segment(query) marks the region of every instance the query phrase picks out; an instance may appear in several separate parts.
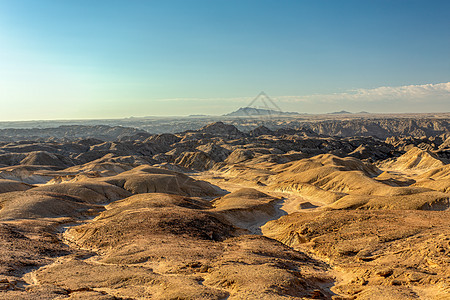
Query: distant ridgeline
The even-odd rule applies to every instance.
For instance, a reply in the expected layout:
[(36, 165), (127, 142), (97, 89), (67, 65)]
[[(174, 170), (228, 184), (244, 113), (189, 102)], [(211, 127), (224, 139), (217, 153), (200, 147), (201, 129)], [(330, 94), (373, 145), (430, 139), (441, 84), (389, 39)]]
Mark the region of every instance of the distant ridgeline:
[(224, 116), (231, 117), (235, 117), (256, 116), (292, 116), (299, 115), (299, 113), (295, 112), (284, 112), (276, 110), (267, 109), (263, 109), (250, 107), (244, 107), (233, 112), (223, 115)]
[(106, 141), (119, 139), (126, 136), (141, 135), (139, 134), (149, 135), (146, 131), (130, 127), (99, 125), (92, 126), (74, 125), (65, 125), (51, 128), (12, 128), (0, 129), (0, 140), (5, 141), (12, 141), (32, 139), (32, 140), (60, 139), (92, 138), (95, 138)]
[[(365, 118), (355, 113), (355, 118), (315, 120), (311, 118), (296, 117), (305, 115), (295, 113), (285, 113), (280, 117), (278, 110), (274, 112), (265, 109), (247, 108), (242, 108), (234, 112), (221, 117), (199, 118), (180, 118), (124, 120), (115, 120), (120, 126), (96, 125), (68, 125), (53, 127), (50, 121), (43, 124), (32, 124), (50, 127), (10, 128), (0, 129), (0, 142), (35, 141), (45, 141), (50, 139), (73, 140), (88, 138), (93, 138), (105, 141), (126, 140), (130, 141), (137, 140), (144, 140), (154, 134), (167, 133), (202, 132), (210, 134), (224, 134), (228, 136), (238, 136), (266, 134), (270, 135), (299, 134), (346, 137), (357, 136), (375, 137), (383, 139), (394, 137), (409, 136), (418, 138), (427, 137), (439, 137), (440, 141), (450, 138), (450, 118), (395, 118), (391, 117)], [(110, 123), (115, 121), (105, 120)], [(249, 122), (252, 116), (256, 116)], [(231, 131), (229, 124), (233, 126)], [(222, 119), (223, 123), (217, 121)]]
[(344, 114), (342, 115), (349, 114), (370, 114), (370, 113), (366, 111), (361, 111), (356, 113), (348, 112), (350, 111), (341, 110), (343, 111), (332, 112), (327, 114), (334, 115), (339, 115)]

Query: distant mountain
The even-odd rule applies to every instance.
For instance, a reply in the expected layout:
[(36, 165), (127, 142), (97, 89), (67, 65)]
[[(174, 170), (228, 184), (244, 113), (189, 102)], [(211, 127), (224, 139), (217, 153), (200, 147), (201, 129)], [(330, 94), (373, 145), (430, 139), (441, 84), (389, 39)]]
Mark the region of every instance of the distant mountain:
[(200, 114), (193, 114), (195, 115), (190, 115), (187, 117), (192, 118), (199, 118), (206, 117), (210, 117), (210, 115)]
[(351, 114), (353, 113), (343, 110), (342, 111), (327, 113), (330, 114)]
[(361, 111), (356, 114), (370, 114), (370, 112), (365, 111)]
[(284, 112), (275, 110), (265, 109), (261, 109), (250, 107), (242, 107), (244, 108), (240, 108), (237, 110), (228, 114), (223, 115), (226, 116), (230, 116), (234, 117), (241, 116), (266, 116), (270, 115), (283, 116), (290, 116), (299, 115), (299, 113), (295, 112)]

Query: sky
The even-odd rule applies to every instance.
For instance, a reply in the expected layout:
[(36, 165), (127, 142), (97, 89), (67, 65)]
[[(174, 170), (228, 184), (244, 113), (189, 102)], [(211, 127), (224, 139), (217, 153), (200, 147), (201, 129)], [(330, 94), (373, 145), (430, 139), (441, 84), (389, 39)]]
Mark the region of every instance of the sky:
[(304, 113), (323, 113), (341, 110), (379, 112), (450, 112), (450, 1), (417, 0), (328, 0), (293, 1), (285, 0), (158, 0), (95, 0), (60, 1), (54, 0), (0, 0), (0, 121), (18, 120), (111, 118), (203, 114), (221, 115), (246, 106), (262, 91), (269, 95), (282, 110)]

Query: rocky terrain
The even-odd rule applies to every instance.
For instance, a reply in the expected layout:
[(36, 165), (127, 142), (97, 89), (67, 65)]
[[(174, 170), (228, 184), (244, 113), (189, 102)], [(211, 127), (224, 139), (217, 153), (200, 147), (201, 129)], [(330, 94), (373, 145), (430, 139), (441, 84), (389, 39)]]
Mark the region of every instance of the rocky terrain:
[(10, 137), (9, 141), (17, 141), (17, 139), (33, 140), (40, 137), (47, 138), (96, 138), (110, 140), (115, 140), (121, 136), (132, 135), (143, 131), (150, 134), (173, 133), (178, 133), (190, 130), (197, 130), (211, 123), (219, 121), (233, 125), (243, 132), (248, 132), (259, 126), (264, 126), (272, 130), (288, 128), (295, 129), (310, 129), (318, 133), (328, 135), (349, 136), (376, 136), (383, 139), (393, 136), (412, 136), (417, 137), (438, 135), (449, 130), (450, 113), (396, 114), (378, 114), (363, 112), (351, 114), (347, 112), (324, 114), (320, 115), (287, 113), (282, 117), (279, 110), (264, 110), (247, 106), (248, 112), (245, 108), (220, 116), (195, 115), (191, 117), (134, 117), (122, 119), (76, 120), (19, 121), (13, 122), (0, 122), (0, 139), (4, 140)]
[(279, 119), (262, 124), (257, 120), (231, 120), (211, 123), (177, 132), (156, 134), (139, 127), (91, 124), (29, 129), (4, 128), (0, 132), (0, 299), (450, 299), (450, 118), (406, 116), (402, 118), (365, 118), (317, 120)]
[(128, 127), (117, 126), (97, 125), (92, 126), (82, 125), (63, 125), (52, 128), (11, 128), (0, 129), (0, 140), (5, 141), (30, 140), (38, 140), (47, 141), (48, 139), (61, 140), (67, 139), (68, 140), (72, 140), (78, 138), (97, 138), (105, 141), (116, 140), (126, 136), (130, 136), (142, 134), (147, 135), (149, 134), (144, 131)]

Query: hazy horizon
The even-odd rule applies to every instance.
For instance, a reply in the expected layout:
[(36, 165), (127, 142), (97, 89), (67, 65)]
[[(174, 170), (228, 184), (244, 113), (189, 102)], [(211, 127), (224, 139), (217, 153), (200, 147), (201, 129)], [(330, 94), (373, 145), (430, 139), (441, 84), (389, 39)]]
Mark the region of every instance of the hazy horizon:
[(350, 112), (399, 113), (448, 112), (450, 105), (450, 41), (448, 37), (450, 1), (375, 1), (255, 1), (136, 1), (132, 3), (123, 1), (70, 2), (40, 1), (0, 1), (0, 121), (110, 119), (151, 116), (158, 117), (199, 115), (222, 115), (247, 106), (261, 90), (265, 91), (283, 111), (316, 114), (345, 110)]

